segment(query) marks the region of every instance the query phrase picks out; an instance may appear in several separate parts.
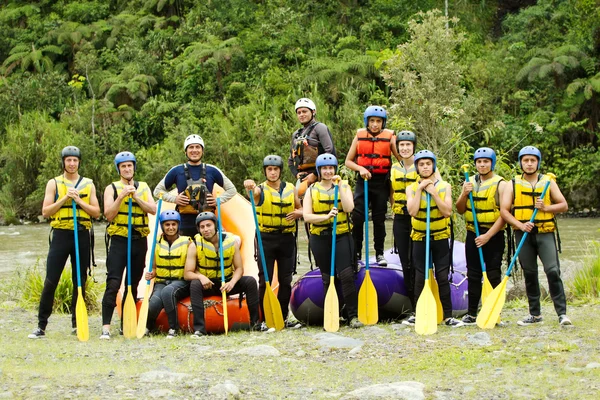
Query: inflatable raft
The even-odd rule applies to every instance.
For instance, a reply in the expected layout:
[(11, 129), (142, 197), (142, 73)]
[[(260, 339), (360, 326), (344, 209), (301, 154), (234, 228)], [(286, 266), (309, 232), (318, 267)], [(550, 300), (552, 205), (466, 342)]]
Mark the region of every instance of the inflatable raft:
[[(399, 256), (389, 249), (384, 253), (389, 266), (379, 268), (374, 257), (370, 258), (370, 275), (377, 292), (380, 320), (392, 320), (397, 319), (413, 311), (404, 284), (404, 279)], [(294, 284), (290, 303), (292, 312), (297, 319), (309, 325), (322, 325), (323, 321), (324, 290), (320, 270), (314, 270), (305, 274)], [(449, 277), (451, 281), (450, 285), (454, 316), (460, 316), (466, 313), (468, 305), (468, 298), (466, 274), (466, 263), (464, 249), (464, 243), (455, 241), (453, 255), (454, 273)], [(355, 278), (355, 284), (358, 291), (365, 277), (364, 261), (358, 262), (361, 267)], [(341, 287), (336, 286), (338, 295), (341, 295)], [(344, 303), (342, 298), (339, 303)]]
[[(241, 241), (240, 249), (245, 276), (252, 276), (258, 281), (258, 267), (254, 255), (254, 241), (255, 237), (254, 222), (251, 205), (242, 195), (236, 194), (233, 198), (221, 205), (223, 230), (238, 236)], [(245, 298), (241, 300), (237, 294), (227, 298), (228, 321), (229, 331), (249, 328), (250, 324), (249, 313)], [(204, 298), (205, 316), (206, 329), (208, 333), (224, 333), (223, 305), (221, 296), (209, 296)], [(193, 332), (193, 315), (189, 297), (178, 302), (178, 318), (181, 330), (185, 332)], [(156, 327), (165, 332), (169, 329), (166, 313), (162, 310), (156, 321)], [(146, 280), (142, 279), (138, 286), (138, 313), (146, 288)], [(148, 245), (147, 266), (149, 266), (150, 251), (152, 244), (153, 232), (148, 237)], [(161, 211), (176, 208), (173, 203), (163, 202)], [(120, 306), (124, 285), (117, 299), (117, 309), (120, 316), (121, 312)], [(150, 229), (154, 231), (155, 217), (150, 215), (149, 222)], [(222, 189), (215, 184), (214, 195), (221, 193)]]

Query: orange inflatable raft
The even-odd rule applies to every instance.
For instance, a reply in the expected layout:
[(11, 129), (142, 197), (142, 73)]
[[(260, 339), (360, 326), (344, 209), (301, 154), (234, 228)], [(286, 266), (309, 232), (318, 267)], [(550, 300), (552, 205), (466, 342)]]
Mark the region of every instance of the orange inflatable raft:
[[(241, 241), (240, 250), (245, 276), (253, 276), (258, 283), (258, 267), (254, 255), (254, 243), (255, 237), (254, 222), (251, 205), (246, 199), (237, 193), (233, 198), (221, 205), (223, 230), (238, 236)], [(231, 331), (250, 328), (250, 318), (245, 298), (240, 300), (238, 294), (227, 298), (228, 322), (228, 330)], [(222, 296), (209, 296), (204, 298), (205, 318), (205, 325), (208, 333), (224, 333), (224, 327)], [(180, 328), (183, 332), (193, 332), (193, 314), (189, 296), (179, 301), (177, 309)], [(165, 332), (169, 329), (166, 313), (162, 310), (156, 320), (156, 327)], [(138, 296), (144, 296), (146, 289), (146, 280), (142, 279), (138, 286)], [(124, 286), (123, 284), (117, 300), (117, 309), (120, 316), (121, 313), (121, 300)], [(163, 202), (161, 211), (175, 208), (173, 203)], [(149, 221), (150, 230), (154, 229), (154, 216), (150, 216)], [(216, 196), (223, 191), (216, 184), (213, 192)], [(148, 249), (152, 247), (153, 232), (148, 237)], [(137, 304), (138, 312), (141, 306), (142, 298), (138, 298)], [(149, 250), (146, 264), (149, 265), (150, 250)]]

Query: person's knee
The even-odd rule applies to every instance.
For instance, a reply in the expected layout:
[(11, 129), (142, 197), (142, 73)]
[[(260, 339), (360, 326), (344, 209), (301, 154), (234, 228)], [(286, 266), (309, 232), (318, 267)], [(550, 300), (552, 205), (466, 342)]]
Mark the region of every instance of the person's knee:
[(353, 282), (354, 280), (354, 272), (352, 268), (345, 268), (339, 273), (339, 277), (342, 282), (351, 281)]

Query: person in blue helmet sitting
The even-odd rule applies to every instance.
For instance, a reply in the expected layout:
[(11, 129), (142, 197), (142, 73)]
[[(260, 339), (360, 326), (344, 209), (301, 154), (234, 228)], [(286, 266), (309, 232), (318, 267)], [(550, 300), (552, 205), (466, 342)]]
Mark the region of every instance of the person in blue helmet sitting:
[[(110, 324), (116, 303), (116, 299), (128, 261), (128, 236), (131, 236), (131, 284), (132, 296), (136, 300), (138, 284), (144, 272), (147, 249), (147, 242), (146, 238), (150, 232), (148, 225), (148, 214), (156, 214), (156, 205), (148, 185), (144, 182), (135, 181), (136, 161), (134, 154), (126, 151), (115, 155), (114, 165), (121, 179), (108, 185), (104, 192), (104, 215), (108, 221), (107, 234), (109, 238), (109, 244), (106, 263), (107, 271), (106, 287), (102, 302), (102, 331), (100, 339), (106, 340), (110, 339)], [(128, 198), (132, 199), (131, 225), (133, 230), (128, 229), (129, 208), (128, 207)], [(123, 298), (127, 296), (128, 286), (126, 286)]]
[[(465, 216), (467, 233), (465, 243), (465, 250), (467, 265), (468, 289), (468, 311), (461, 321), (467, 325), (475, 325), (482, 292), (482, 268), (479, 256), (479, 248), (481, 248), (486, 269), (486, 275), (492, 287), (496, 287), (502, 280), (501, 264), (505, 246), (505, 237), (504, 232), (506, 224), (500, 215), (500, 202), (506, 186), (506, 181), (500, 176), (494, 173), (497, 159), (495, 151), (491, 148), (483, 147), (476, 150), (473, 157), (477, 173), (469, 178), (463, 185), (463, 189), (456, 203), (458, 213)], [(469, 193), (472, 193), (479, 232), (479, 236), (476, 236), (474, 216), (469, 199)]]
[(154, 267), (152, 271), (145, 274), (145, 280), (155, 279), (153, 291), (149, 300), (147, 326), (149, 332), (154, 329), (156, 319), (163, 307), (168, 318), (169, 328), (167, 339), (171, 339), (178, 335), (179, 327), (177, 312), (177, 304), (178, 300), (188, 297), (190, 292), (189, 282), (184, 279), (185, 262), (191, 241), (191, 237), (179, 235), (179, 228), (181, 219), (179, 212), (172, 210), (162, 211), (159, 219), (163, 233), (157, 241), (154, 257)]
[[(354, 206), (351, 189), (347, 181), (340, 181), (341, 177), (337, 173), (338, 161), (334, 155), (326, 153), (317, 157), (316, 164), (316, 170), (319, 177), (319, 181), (310, 186), (307, 190), (303, 204), (303, 215), (306, 222), (310, 224), (310, 247), (321, 273), (324, 286), (324, 293), (327, 293), (330, 282), (332, 247), (333, 219), (337, 215), (335, 251), (335, 274), (341, 283), (342, 293), (345, 304), (345, 309), (351, 328), (359, 328), (364, 325), (358, 320), (358, 295), (354, 282), (352, 226), (350, 215)], [(335, 185), (339, 185), (338, 201), (338, 208), (334, 207)]]

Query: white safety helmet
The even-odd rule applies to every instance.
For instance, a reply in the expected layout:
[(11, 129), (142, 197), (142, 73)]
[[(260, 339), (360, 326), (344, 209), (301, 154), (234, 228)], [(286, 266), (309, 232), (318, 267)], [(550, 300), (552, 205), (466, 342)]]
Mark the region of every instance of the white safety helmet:
[(197, 144), (202, 145), (203, 151), (205, 147), (203, 139), (198, 135), (196, 134), (192, 134), (187, 137), (184, 142), (184, 151), (186, 151), (188, 146), (192, 144)]
[(311, 100), (307, 98), (300, 98), (295, 104), (295, 111), (296, 111), (300, 108), (306, 108), (310, 109), (313, 113), (316, 113), (316, 107), (315, 103)]

